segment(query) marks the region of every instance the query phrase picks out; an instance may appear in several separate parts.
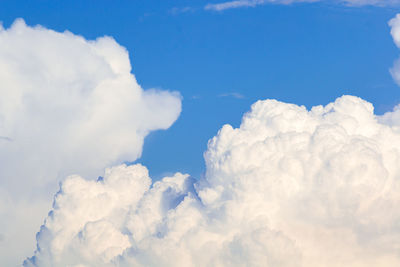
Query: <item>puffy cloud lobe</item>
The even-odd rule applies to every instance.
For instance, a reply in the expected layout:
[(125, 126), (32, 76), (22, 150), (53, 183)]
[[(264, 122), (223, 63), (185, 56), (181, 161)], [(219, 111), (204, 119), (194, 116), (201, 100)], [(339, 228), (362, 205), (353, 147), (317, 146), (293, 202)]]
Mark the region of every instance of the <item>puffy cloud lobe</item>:
[[(168, 92), (150, 91), (143, 91), (137, 83), (134, 76), (130, 73), (131, 68), (127, 51), (109, 37), (99, 38), (95, 41), (87, 41), (68, 32), (60, 33), (38, 27), (27, 27), (22, 20), (17, 20), (10, 29), (1, 31), (0, 73), (2, 82), (1, 91), (2, 97), (0, 101), (1, 136), (8, 138), (9, 142), (1, 141), (2, 151), (7, 150), (20, 153), (7, 153), (21, 158), (21, 148), (25, 155), (49, 154), (47, 159), (38, 159), (37, 164), (51, 160), (53, 164), (46, 164), (45, 168), (50, 167), (65, 174), (72, 171), (88, 175), (99, 174), (105, 166), (128, 159), (135, 160), (140, 155), (144, 136), (151, 130), (168, 128), (177, 117), (181, 109), (179, 96)], [(55, 178), (58, 173), (46, 174), (41, 175), (42, 180)]]
[[(177, 118), (181, 110), (181, 100), (179, 94), (165, 91), (149, 90), (145, 91), (140, 87), (132, 74), (128, 52), (113, 39), (109, 37), (103, 37), (90, 41), (66, 31), (62, 33), (53, 31), (40, 26), (28, 27), (23, 20), (17, 20), (9, 29), (0, 28), (0, 193), (0, 227), (3, 238), (0, 242), (0, 265), (9, 266), (17, 264), (17, 254), (21, 257), (33, 248), (34, 240), (28, 240), (27, 236), (31, 236), (42, 222), (50, 200), (59, 180), (74, 173), (79, 173), (89, 177), (100, 175), (106, 166), (134, 160), (140, 156), (144, 138), (150, 131), (168, 128)], [(86, 228), (88, 235), (97, 227), (108, 229), (104, 224), (97, 224)], [(30, 221), (33, 229), (25, 225), (25, 221)], [(28, 249), (20, 244), (31, 244)]]
[(344, 96), (325, 106), (317, 106), (308, 111), (305, 107), (271, 100), (258, 101), (244, 117), (238, 129), (226, 124), (209, 143), (205, 153), (206, 175), (198, 181), (179, 173), (152, 184), (146, 169), (140, 165), (114, 167), (106, 172), (103, 180), (88, 181), (76, 176), (66, 179), (55, 199), (53, 208), (37, 236), (38, 248), (34, 256), (25, 262), (25, 266), (257, 266), (399, 266), (400, 214), (398, 208), (400, 201), (400, 134), (398, 126), (386, 123), (386, 118), (374, 115), (371, 104), (357, 97)]

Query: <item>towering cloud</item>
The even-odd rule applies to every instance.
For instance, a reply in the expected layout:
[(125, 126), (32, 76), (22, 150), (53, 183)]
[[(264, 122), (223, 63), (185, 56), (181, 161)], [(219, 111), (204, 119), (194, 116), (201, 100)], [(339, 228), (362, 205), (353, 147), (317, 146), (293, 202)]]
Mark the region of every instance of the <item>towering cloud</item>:
[(226, 124), (209, 143), (205, 154), (206, 176), (198, 181), (179, 173), (152, 184), (145, 167), (138, 165), (128, 166), (122, 165), (107, 170), (103, 178), (89, 181), (77, 176), (72, 176), (65, 180), (55, 198), (53, 208), (37, 236), (38, 248), (34, 256), (25, 262), (25, 266), (271, 266), (400, 266), (399, 242), (400, 238), (400, 178), (400, 127), (385, 122), (390, 113), (383, 117), (376, 116), (370, 103), (354, 96), (344, 96), (325, 106), (317, 106), (308, 111), (305, 107), (271, 100), (258, 101), (244, 117), (238, 129)]
[(136, 159), (140, 156), (144, 137), (151, 131), (168, 128), (177, 118), (181, 109), (180, 96), (176, 93), (152, 90), (145, 91), (139, 86), (131, 72), (131, 67), (127, 50), (108, 37), (103, 37), (90, 41), (69, 32), (59, 33), (39, 26), (29, 27), (22, 20), (18, 20), (8, 29), (0, 28), (0, 203), (0, 266), (13, 266), (22, 260), (34, 247), (34, 235), (48, 210), (51, 196), (56, 189), (58, 181), (70, 174), (77, 173), (91, 177), (100, 175), (106, 166)]

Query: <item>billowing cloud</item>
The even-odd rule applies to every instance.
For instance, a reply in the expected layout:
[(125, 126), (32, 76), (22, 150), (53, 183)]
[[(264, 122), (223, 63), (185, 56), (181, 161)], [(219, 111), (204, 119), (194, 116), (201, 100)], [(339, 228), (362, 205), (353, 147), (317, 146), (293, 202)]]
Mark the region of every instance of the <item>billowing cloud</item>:
[(106, 166), (119, 164), (126, 160), (132, 161), (140, 156), (144, 137), (151, 131), (168, 128), (177, 118), (181, 110), (181, 100), (177, 93), (153, 90), (143, 91), (131, 73), (131, 67), (128, 52), (109, 36), (90, 41), (69, 32), (56, 32), (40, 26), (28, 27), (23, 20), (17, 20), (9, 29), (0, 28), (0, 203), (0, 266), (13, 266), (22, 260), (34, 247), (34, 235), (48, 210), (51, 197), (56, 189), (59, 180), (76, 172), (89, 177), (100, 175)]
[(270, 3), (273, 4), (282, 4), (286, 5), (295, 3), (314, 2), (331, 2), (353, 6), (363, 6), (367, 5), (378, 6), (392, 6), (400, 4), (400, 0), (233, 0), (235, 1), (230, 1), (215, 3), (211, 3), (207, 4), (204, 8), (206, 10), (222, 11), (228, 9), (240, 8), (245, 7), (254, 7)]
[(38, 248), (34, 256), (25, 262), (25, 266), (279, 266), (324, 266), (328, 267), (349, 266), (400, 266), (400, 210), (400, 127), (387, 122), (392, 113), (382, 117), (374, 115), (372, 104), (353, 96), (344, 96), (325, 106), (316, 106), (309, 110), (304, 107), (271, 100), (257, 101), (244, 116), (239, 129), (226, 124), (210, 142), (205, 153), (206, 171), (204, 178), (196, 181), (188, 175), (178, 173), (153, 184), (145, 167), (141, 165), (119, 166), (107, 170), (103, 178), (89, 181), (77, 176), (71, 176), (63, 182), (54, 200), (54, 205), (37, 237)]

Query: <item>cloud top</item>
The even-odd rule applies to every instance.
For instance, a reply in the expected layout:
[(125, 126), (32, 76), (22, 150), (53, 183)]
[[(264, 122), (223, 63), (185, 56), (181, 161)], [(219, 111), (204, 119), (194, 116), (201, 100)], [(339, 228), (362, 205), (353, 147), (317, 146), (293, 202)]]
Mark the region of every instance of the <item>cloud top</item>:
[(122, 165), (107, 170), (103, 179), (88, 181), (78, 176), (72, 176), (65, 180), (55, 198), (53, 208), (37, 236), (38, 248), (34, 256), (25, 262), (25, 266), (257, 266), (396, 266), (400, 264), (399, 245), (400, 235), (398, 207), (400, 203), (400, 132), (397, 126), (387, 124), (374, 114), (372, 105), (358, 97), (344, 96), (325, 106), (316, 106), (309, 110), (304, 107), (272, 100), (257, 101), (244, 117), (238, 129), (226, 124), (210, 142), (205, 153), (206, 176), (198, 181), (179, 173), (152, 184), (146, 168), (140, 165), (127, 166)]

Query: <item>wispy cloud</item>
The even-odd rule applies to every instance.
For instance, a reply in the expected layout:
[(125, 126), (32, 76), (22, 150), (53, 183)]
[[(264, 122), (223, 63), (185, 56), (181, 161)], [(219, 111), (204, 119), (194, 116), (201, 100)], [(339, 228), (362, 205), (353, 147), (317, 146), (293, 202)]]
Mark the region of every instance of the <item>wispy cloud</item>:
[(217, 96), (220, 97), (232, 97), (237, 99), (241, 99), (245, 98), (244, 95), (241, 94), (236, 92), (227, 92), (229, 93), (224, 93)]
[(338, 1), (347, 5), (352, 6), (369, 6), (367, 5), (374, 6), (382, 6), (380, 7), (387, 6), (393, 6), (400, 5), (400, 0), (344, 0), (342, 1)]
[(245, 7), (254, 7), (259, 5), (263, 5), (268, 3), (283, 4), (290, 4), (296, 2), (315, 2), (319, 0), (234, 0), (236, 1), (219, 2), (221, 3), (212, 4), (208, 4), (203, 8), (206, 10), (222, 11), (228, 9), (240, 8)]
[(287, 5), (295, 3), (316, 2), (332, 2), (340, 4), (343, 4), (351, 6), (364, 6), (368, 5), (375, 6), (391, 6), (400, 5), (400, 0), (235, 0), (231, 1), (216, 3), (211, 3), (207, 4), (204, 8), (206, 10), (217, 11), (221, 11), (229, 9), (241, 8), (246, 7), (254, 7), (270, 3), (273, 4), (280, 4)]
[(190, 97), (192, 98), (190, 99), (197, 100), (203, 98), (199, 95), (194, 95)]
[(173, 15), (176, 15), (184, 13), (193, 12), (195, 11), (195, 8), (187, 6), (185, 7), (174, 7), (169, 10), (169, 13)]

